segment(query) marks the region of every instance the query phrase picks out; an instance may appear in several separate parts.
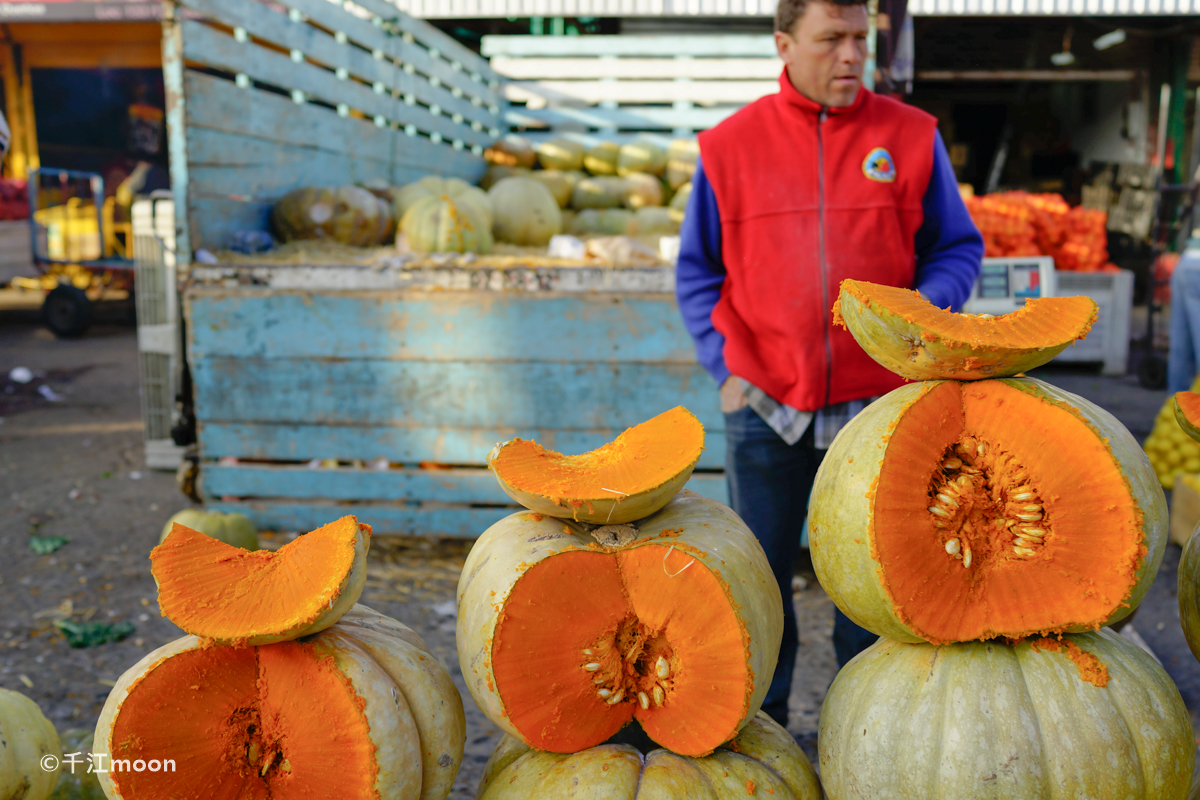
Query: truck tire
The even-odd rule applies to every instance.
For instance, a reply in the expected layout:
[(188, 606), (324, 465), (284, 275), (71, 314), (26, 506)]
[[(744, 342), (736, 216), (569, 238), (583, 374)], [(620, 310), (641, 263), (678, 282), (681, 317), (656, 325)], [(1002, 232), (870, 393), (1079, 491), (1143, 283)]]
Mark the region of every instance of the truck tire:
[(59, 338), (77, 338), (87, 330), (92, 321), (93, 310), (91, 302), (82, 289), (69, 284), (61, 284), (47, 294), (42, 307), (42, 318), (45, 325)]

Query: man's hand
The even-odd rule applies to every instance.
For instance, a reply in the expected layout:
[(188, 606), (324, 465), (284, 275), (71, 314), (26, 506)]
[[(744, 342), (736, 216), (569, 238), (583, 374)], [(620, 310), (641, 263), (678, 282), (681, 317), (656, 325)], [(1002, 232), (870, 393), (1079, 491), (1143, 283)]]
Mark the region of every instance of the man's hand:
[(732, 413), (746, 406), (747, 400), (740, 381), (734, 376), (730, 376), (720, 385), (720, 393), (721, 409), (723, 413)]

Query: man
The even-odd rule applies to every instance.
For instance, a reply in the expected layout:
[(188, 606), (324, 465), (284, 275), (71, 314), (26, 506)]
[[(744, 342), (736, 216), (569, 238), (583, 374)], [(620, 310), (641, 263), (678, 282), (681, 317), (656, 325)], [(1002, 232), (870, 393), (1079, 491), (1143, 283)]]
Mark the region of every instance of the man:
[[(775, 21), (777, 50), (785, 65), (779, 93), (757, 100), (699, 138), (700, 156), (683, 227), (677, 273), (677, 295), (685, 324), (695, 340), (699, 360), (719, 384), (727, 438), (726, 467), (731, 503), (764, 546), (784, 600), (785, 622), (779, 661), (763, 709), (784, 726), (798, 641), (791, 586), (800, 533), (817, 467), (834, 434), (869, 401), (899, 386), (902, 381), (871, 360), (846, 331), (832, 328), (830, 310), (844, 278), (916, 288), (938, 307), (959, 309), (978, 276), (984, 244), (966, 211), (933, 116), (862, 88), (868, 18), (864, 0), (780, 0)], [(837, 611), (833, 636), (839, 667), (876, 639)]]

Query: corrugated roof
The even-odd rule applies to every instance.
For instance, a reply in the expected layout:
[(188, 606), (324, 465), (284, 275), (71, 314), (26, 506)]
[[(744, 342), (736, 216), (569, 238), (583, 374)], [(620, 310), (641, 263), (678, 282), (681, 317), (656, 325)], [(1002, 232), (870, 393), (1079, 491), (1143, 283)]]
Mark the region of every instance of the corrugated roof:
[[(393, 0), (398, 7), (417, 17), (434, 18), (491, 18), (549, 16), (600, 16), (605, 17), (638, 16), (768, 17), (774, 14), (776, 0)], [(1200, 14), (1200, 0), (910, 0), (909, 8), (915, 16), (1096, 16), (1183, 15)]]

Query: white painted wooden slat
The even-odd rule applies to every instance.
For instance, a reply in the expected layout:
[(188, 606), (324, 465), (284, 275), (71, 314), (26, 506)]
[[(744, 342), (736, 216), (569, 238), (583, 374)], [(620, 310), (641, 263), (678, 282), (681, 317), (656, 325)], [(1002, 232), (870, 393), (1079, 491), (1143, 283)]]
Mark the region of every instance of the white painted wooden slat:
[(511, 102), (528, 102), (543, 99), (551, 105), (574, 104), (589, 105), (607, 101), (622, 103), (670, 103), (683, 101), (697, 103), (747, 103), (778, 90), (778, 84), (776, 80), (744, 81), (548, 81), (514, 82), (504, 85), (506, 96)]
[(693, 80), (775, 80), (781, 72), (781, 62), (776, 58), (623, 58), (618, 59), (596, 58), (529, 58), (497, 56), (492, 59), (492, 67), (512, 80), (548, 79), (589, 79), (610, 78), (643, 80), (689, 78)]
[(771, 58), (776, 55), (773, 37), (769, 35), (730, 34), (681, 36), (639, 35), (541, 36), (484, 36), (482, 40), (482, 53), (486, 56), (553, 57), (575, 57), (608, 55), (624, 57), (647, 57), (685, 55), (697, 57), (750, 57)]
[(613, 109), (597, 107), (585, 108), (552, 108), (536, 110), (525, 109), (518, 106), (511, 107), (507, 115), (508, 124), (515, 127), (548, 127), (557, 130), (593, 130), (606, 132), (598, 138), (608, 138), (608, 132), (622, 130), (665, 130), (686, 129), (690, 131), (705, 130), (714, 126), (739, 109), (741, 105), (725, 105), (720, 107), (677, 109), (666, 107), (648, 107), (626, 106)]

